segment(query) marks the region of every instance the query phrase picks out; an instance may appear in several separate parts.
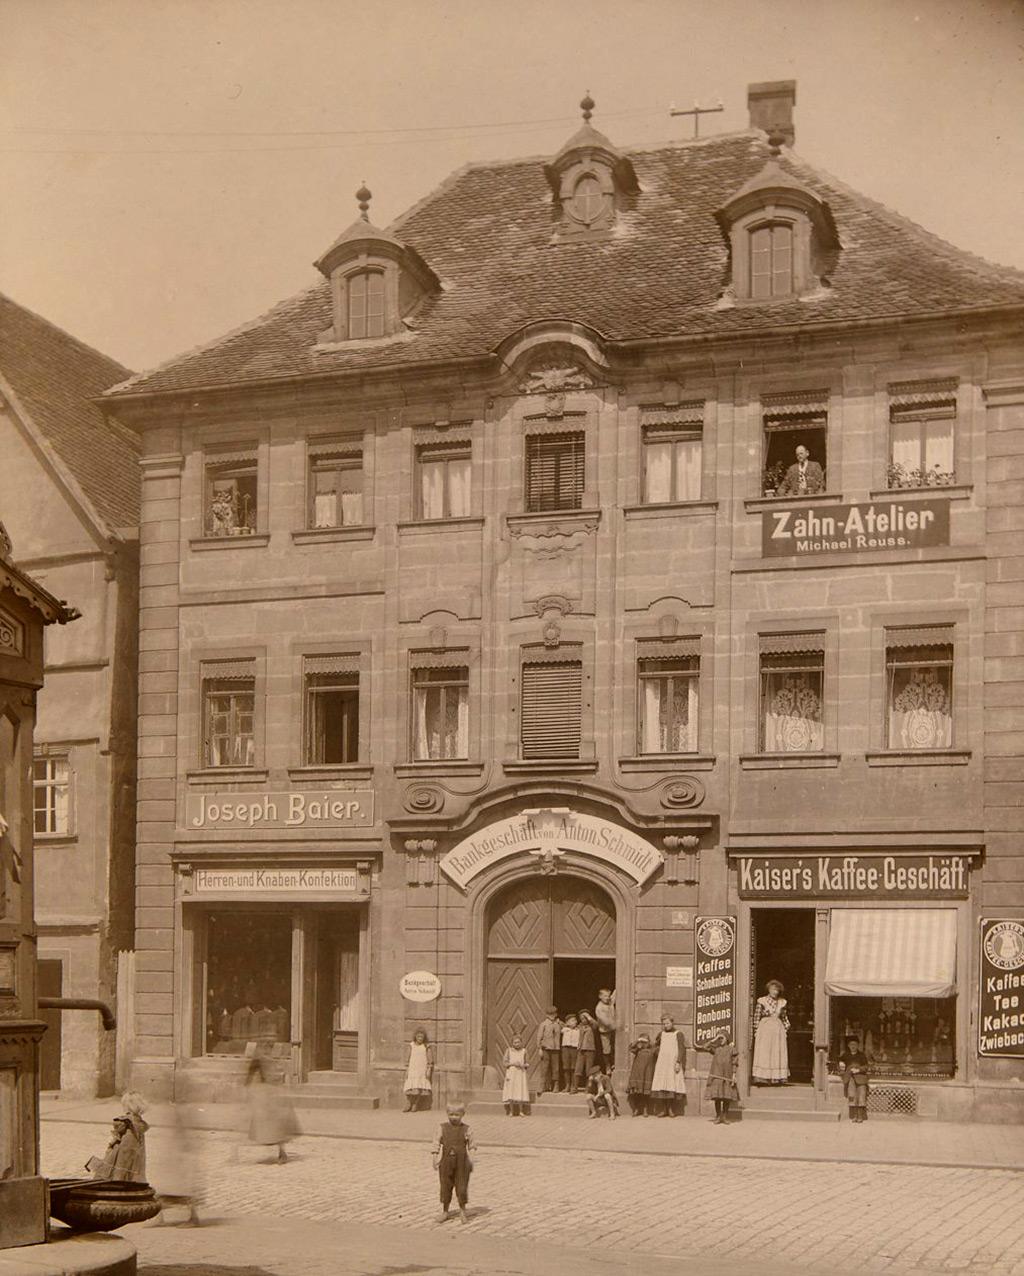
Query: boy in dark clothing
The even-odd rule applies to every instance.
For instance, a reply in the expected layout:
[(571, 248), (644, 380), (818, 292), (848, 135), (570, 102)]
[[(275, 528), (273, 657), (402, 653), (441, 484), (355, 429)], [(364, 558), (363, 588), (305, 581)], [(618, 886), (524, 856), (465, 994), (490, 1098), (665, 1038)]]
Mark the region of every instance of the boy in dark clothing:
[(448, 1220), (453, 1190), (458, 1202), (461, 1221), (467, 1223), (468, 1185), (473, 1166), (470, 1154), (476, 1151), (476, 1146), (468, 1126), (462, 1124), (466, 1108), (460, 1104), (448, 1104), (447, 1109), (448, 1121), (440, 1126), (438, 1138), (432, 1155), (434, 1167), (439, 1172), (440, 1186), (440, 1200), (444, 1210), (437, 1221), (442, 1222)]
[(859, 1039), (852, 1036), (846, 1039), (846, 1048), (839, 1058), (838, 1063), (839, 1073), (843, 1080), (849, 1107), (849, 1119), (855, 1123), (862, 1123), (867, 1120), (866, 1101), (869, 1088), (869, 1063), (867, 1057), (860, 1048)]
[(580, 1030), (577, 1015), (569, 1014), (566, 1018), (565, 1024), (562, 1030), (562, 1049), (561, 1058), (563, 1085), (572, 1095), (577, 1092), (576, 1064), (579, 1045)]
[(577, 1088), (583, 1088), (586, 1084), (592, 1068), (596, 1051), (596, 1023), (587, 1011), (581, 1010), (579, 1016), (579, 1043), (577, 1055), (574, 1080)]
[(633, 1116), (647, 1116), (650, 1093), (655, 1061), (655, 1054), (649, 1036), (643, 1032), (629, 1048), (632, 1059), (627, 1085), (627, 1099)]
[(561, 1089), (560, 1074), (562, 1024), (558, 1017), (557, 1007), (549, 1006), (546, 1011), (546, 1018), (540, 1023), (537, 1034), (536, 1043), (543, 1061), (542, 1092), (557, 1092)]
[(615, 1119), (619, 1114), (618, 1102), (610, 1075), (599, 1066), (595, 1065), (590, 1071), (587, 1086), (589, 1115), (592, 1120), (596, 1118), (605, 1110), (610, 1119)]

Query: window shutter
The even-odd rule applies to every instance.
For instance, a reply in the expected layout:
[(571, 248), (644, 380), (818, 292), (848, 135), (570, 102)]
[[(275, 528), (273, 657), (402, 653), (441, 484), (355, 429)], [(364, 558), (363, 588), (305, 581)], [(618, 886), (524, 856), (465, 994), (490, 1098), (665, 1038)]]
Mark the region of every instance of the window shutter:
[(543, 510), (575, 509), (581, 507), (584, 484), (584, 435), (580, 433), (549, 434), (527, 436), (527, 508), (532, 511)]
[(582, 731), (582, 665), (579, 661), (563, 662), (526, 663), (522, 666), (521, 723), (521, 750), (523, 759), (568, 758), (579, 757)]

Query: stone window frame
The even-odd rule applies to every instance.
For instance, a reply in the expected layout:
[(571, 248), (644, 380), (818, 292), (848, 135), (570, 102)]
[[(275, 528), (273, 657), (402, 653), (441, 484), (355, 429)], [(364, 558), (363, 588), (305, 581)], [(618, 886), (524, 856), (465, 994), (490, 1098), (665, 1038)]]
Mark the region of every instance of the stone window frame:
[[(634, 676), (635, 698), (635, 730), (634, 755), (648, 763), (669, 757), (699, 756), (701, 743), (702, 690), (701, 681), (701, 639), (699, 635), (683, 635), (672, 639), (638, 639), (635, 644)], [(678, 674), (661, 671), (667, 676), (684, 677), (696, 686), (696, 717), (693, 748), (677, 751), (660, 750), (648, 752), (643, 748), (644, 720), (644, 699), (643, 690), (646, 680), (654, 676), (641, 670), (642, 663), (652, 661), (696, 660), (693, 670), (680, 670)]]
[(568, 761), (570, 768), (597, 768), (597, 747), (595, 713), (595, 690), (597, 647), (592, 621), (571, 615), (563, 616), (558, 641), (553, 647), (545, 644), (537, 620), (513, 622), (506, 637), (504, 665), (496, 670), (499, 686), (504, 678), (505, 692), (505, 771), (557, 768), (557, 760), (523, 760), (520, 753), (521, 693), (524, 652), (537, 652), (540, 659), (556, 662), (560, 659), (559, 653), (571, 649), (574, 655), (563, 655), (561, 659), (575, 659), (578, 652), (582, 663), (581, 742), (579, 762)]
[[(378, 414), (372, 410), (365, 412), (346, 412), (342, 414), (318, 413), (314, 419), (307, 423), (306, 430), (296, 442), (298, 453), (290, 463), (292, 467), (301, 466), (300, 480), (290, 483), (294, 496), (292, 509), (291, 538), (297, 544), (373, 539), (375, 532), (375, 484)], [(360, 453), (363, 478), (363, 519), (362, 523), (322, 528), (311, 527), (311, 498), (312, 468), (317, 451)]]
[[(543, 400), (530, 402), (535, 396), (528, 396), (519, 409), (519, 429), (512, 436), (518, 443), (518, 476), (510, 498), (509, 514), (555, 520), (578, 517), (584, 512), (598, 510), (600, 505), (598, 494), (597, 415), (593, 408), (580, 402), (586, 391), (570, 396), (576, 402), (566, 402), (553, 417), (543, 413)], [(534, 511), (527, 510), (527, 438), (541, 435), (572, 433), (581, 432), (584, 437), (584, 477), (581, 504), (578, 509)]]
[[(196, 448), (186, 463), (185, 484), (183, 488), (182, 525), (190, 530), (189, 543), (191, 548), (204, 550), (265, 546), (269, 540), (270, 518), (270, 429), (268, 425), (253, 426), (212, 423), (197, 432)], [(208, 466), (223, 458), (247, 451), (255, 451), (257, 486), (256, 528), (252, 535), (219, 537), (209, 535), (207, 529)]]
[[(795, 204), (784, 203), (775, 197), (746, 212), (731, 223), (729, 229), (732, 269), (731, 285), (735, 301), (745, 306), (771, 306), (790, 302), (820, 286), (813, 267), (814, 249), (814, 230), (810, 215)], [(753, 297), (751, 283), (752, 239), (754, 232), (768, 225), (787, 225), (792, 233), (792, 291), (781, 295), (761, 298)]]
[[(308, 436), (306, 440), (305, 471), (305, 483), (306, 491), (304, 528), (309, 531), (330, 532), (370, 525), (371, 521), (367, 517), (367, 474), (363, 441), (359, 434), (345, 434)], [(341, 522), (320, 527), (315, 523), (315, 477), (319, 460), (332, 456), (339, 460), (338, 470), (357, 469), (362, 476), (362, 518), (357, 522)]]
[[(266, 702), (268, 683), (266, 646), (240, 643), (207, 644), (193, 649), (182, 659), (181, 702), (178, 725), (178, 756), (186, 761), (185, 771), (187, 779), (199, 781), (233, 777), (255, 779), (267, 778), (266, 726), (267, 718)], [(226, 662), (233, 662), (252, 661), (254, 670), (253, 740), (254, 756), (252, 765), (239, 767), (208, 767), (205, 763), (204, 736), (205, 727), (204, 680), (204, 667)]]
[[(402, 638), (398, 656), (399, 677), (394, 688), (395, 772), (402, 775), (479, 772), (482, 767), (483, 748), (482, 739), (484, 703), (482, 694), (481, 639), (478, 627), (453, 625), (438, 636), (422, 631)], [(414, 668), (427, 667), (431, 661), (466, 666), (469, 671), (468, 716), (468, 757), (464, 759), (419, 760), (413, 754), (412, 672)]]
[[(34, 838), (40, 842), (76, 841), (78, 837), (77, 808), (77, 770), (74, 764), (74, 746), (72, 742), (55, 741), (51, 742), (35, 742), (32, 760), (33, 820)], [(67, 793), (67, 805), (66, 828), (49, 831), (35, 830), (35, 794), (37, 789), (66, 787)], [(35, 764), (42, 761), (51, 762), (63, 762), (66, 766), (66, 778), (62, 784), (49, 779), (38, 781), (35, 775)]]
[[(448, 423), (433, 423), (412, 427), (412, 487), (411, 500), (412, 522), (457, 522), (462, 519), (476, 517), (481, 504), (479, 494), (479, 467), (473, 422), (467, 420)], [(440, 518), (426, 518), (423, 511), (421, 460), (423, 455), (430, 451), (438, 452), (464, 452), (468, 457), (470, 469), (468, 514), (455, 516), (447, 512)]]
[[(335, 269), (331, 274), (334, 321), (334, 337), (337, 342), (379, 342), (403, 330), (399, 293), (401, 269), (397, 261), (387, 256), (361, 253)], [(383, 277), (383, 330), (380, 335), (356, 337), (349, 336), (350, 312), (350, 284), (355, 277), (371, 272), (378, 273)]]
[[(288, 774), (294, 778), (304, 778), (325, 773), (363, 777), (372, 775), (371, 752), (374, 734), (374, 708), (373, 697), (375, 686), (372, 637), (366, 634), (346, 634), (332, 639), (326, 637), (315, 642), (305, 638), (294, 638), (289, 644), (287, 657), (289, 674), (286, 686), (289, 706), (288, 755)], [(359, 672), (359, 712), (358, 761), (350, 763), (306, 763), (305, 757), (306, 706), (305, 701), (305, 659), (340, 655), (353, 658)]]
[[(794, 614), (782, 620), (762, 616), (748, 618), (744, 633), (743, 678), (744, 700), (742, 717), (743, 745), (739, 757), (740, 765), (751, 764), (760, 769), (782, 768), (788, 765), (830, 766), (838, 764), (842, 704), (839, 693), (839, 613), (836, 609), (813, 613)], [(823, 635), (824, 661), (823, 692), (823, 750), (805, 754), (766, 754), (761, 749), (761, 639), (811, 633)]]
[[(707, 430), (707, 401), (701, 398), (684, 400), (676, 404), (640, 404), (638, 425), (639, 445), (639, 474), (637, 503), (645, 508), (681, 505), (694, 505), (707, 501), (708, 468), (713, 469), (713, 462), (709, 466)], [(674, 429), (680, 436), (695, 435), (700, 439), (700, 460), (699, 491), (696, 497), (659, 502), (646, 500), (647, 456), (648, 438), (660, 432), (668, 433)]]

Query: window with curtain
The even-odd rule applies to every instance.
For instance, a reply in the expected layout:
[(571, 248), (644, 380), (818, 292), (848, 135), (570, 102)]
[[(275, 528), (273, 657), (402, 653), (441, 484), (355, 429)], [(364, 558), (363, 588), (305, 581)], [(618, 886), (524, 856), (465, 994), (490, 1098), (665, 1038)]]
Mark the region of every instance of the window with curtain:
[(417, 761), (467, 759), (469, 755), (469, 666), (454, 666), (435, 668), (414, 667), (412, 671), (412, 756)]
[(470, 516), (471, 474), (471, 445), (467, 442), (455, 444), (422, 445), (416, 450), (419, 485), (419, 515), (423, 520), (458, 518)]
[(906, 488), (950, 485), (956, 481), (954, 457), (954, 425), (956, 414), (955, 397), (928, 403), (892, 404), (890, 408), (890, 457), (887, 475), (888, 486), (892, 488)]
[(582, 741), (582, 662), (578, 660), (527, 662), (521, 666), (521, 757), (525, 760), (555, 758), (579, 758)]
[(697, 747), (699, 660), (695, 655), (668, 658), (642, 658), (638, 662), (639, 706), (640, 712), (639, 735), (639, 753), (644, 754), (695, 752)]
[(353, 657), (328, 657), (308, 657), (304, 663), (305, 735), (304, 762), (308, 765), (323, 765), (353, 763), (359, 761), (359, 726), (360, 676)]
[(584, 432), (528, 435), (526, 439), (526, 507), (529, 512), (570, 510), (582, 508), (585, 473), (585, 449)]
[(70, 835), (71, 831), (71, 775), (69, 759), (66, 755), (48, 755), (35, 757), (33, 761), (33, 790), (34, 830), (37, 835), (48, 836)]
[(257, 529), (258, 481), (257, 451), (255, 446), (230, 453), (215, 453), (207, 457), (205, 467), (205, 498), (204, 535), (212, 537), (224, 537), (254, 534)]
[(308, 518), (310, 528), (334, 528), (361, 525), (364, 521), (364, 475), (361, 450), (356, 449), (333, 451), (314, 451), (310, 457), (309, 488), (310, 496)]
[(793, 231), (790, 225), (783, 223), (771, 223), (753, 228), (749, 233), (750, 285), (750, 296), (756, 299), (765, 299), (791, 295), (794, 291), (793, 246)]
[(778, 635), (763, 637), (760, 661), (761, 703), (761, 749), (766, 753), (806, 752), (821, 751), (824, 747), (823, 700), (824, 668), (824, 646), (821, 636)]
[(897, 631), (888, 631), (886, 652), (888, 748), (900, 750), (951, 748), (953, 739), (952, 696), (953, 650), (950, 632), (937, 627), (933, 632), (909, 631), (902, 635)]
[(354, 274), (347, 280), (347, 295), (348, 337), (352, 339), (380, 337), (384, 335), (385, 319), (385, 286), (383, 273), (377, 269)]
[(645, 503), (667, 503), (699, 500), (701, 495), (702, 432), (699, 426), (678, 424), (644, 426), (643, 435), (643, 460), (644, 472), (643, 499)]
[(240, 661), (230, 664), (204, 666), (202, 682), (203, 724), (203, 765), (208, 768), (227, 767), (252, 767), (255, 763), (254, 724), (255, 698), (255, 674), (252, 661)]

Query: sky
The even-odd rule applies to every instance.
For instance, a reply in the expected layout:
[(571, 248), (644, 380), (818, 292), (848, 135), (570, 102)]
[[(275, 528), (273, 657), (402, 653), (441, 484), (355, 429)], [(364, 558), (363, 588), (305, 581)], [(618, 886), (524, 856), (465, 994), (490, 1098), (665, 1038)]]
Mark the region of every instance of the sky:
[(382, 227), (465, 163), (554, 153), (579, 125), (579, 100), (588, 89), (597, 103), (593, 123), (622, 148), (692, 136), (692, 119), (670, 117), (668, 107), (724, 104), (724, 112), (703, 117), (702, 134), (746, 128), (748, 83), (796, 79), (796, 153), (964, 249), (1024, 270), (1024, 0), (515, 0), (103, 0), (0, 0), (0, 291), (137, 371), (216, 338), (318, 280), (311, 263), (358, 214), (353, 193), (364, 180), (373, 192), (370, 218)]

